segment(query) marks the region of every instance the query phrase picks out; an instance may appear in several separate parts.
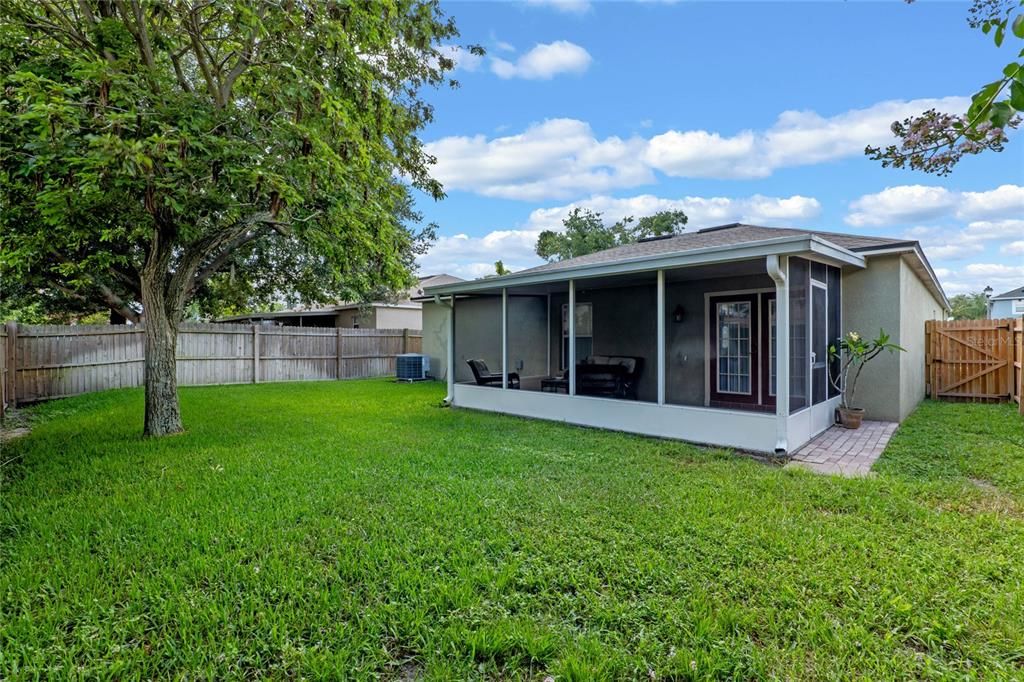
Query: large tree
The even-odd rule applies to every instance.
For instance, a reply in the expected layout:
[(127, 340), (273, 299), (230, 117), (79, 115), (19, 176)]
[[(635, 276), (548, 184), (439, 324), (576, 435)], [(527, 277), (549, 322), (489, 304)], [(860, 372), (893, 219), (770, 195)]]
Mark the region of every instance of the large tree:
[(444, 193), (428, 173), (431, 162), (417, 135), (433, 114), (421, 95), (423, 88), (451, 84), (445, 74), (454, 66), (443, 43), (458, 34), (453, 22), (442, 14), (436, 1), (392, 0), (347, 3), (305, 0), (0, 0), (0, 57), (5, 88), (0, 113), (0, 158), (0, 277), (83, 301), (96, 301), (145, 326), (145, 434), (158, 435), (182, 431), (175, 375), (175, 349), (178, 326), (189, 303), (285, 287), (347, 293), (352, 299), (406, 286), (420, 237), (407, 227), (410, 185), (437, 199)]
[(633, 243), (644, 238), (677, 234), (683, 230), (688, 220), (683, 210), (664, 211), (637, 219), (631, 216), (611, 224), (606, 224), (600, 212), (578, 207), (573, 209), (563, 221), (562, 231), (546, 230), (539, 235), (535, 250), (538, 255), (548, 261), (564, 260), (625, 244)]
[(951, 309), (951, 317), (956, 320), (970, 320), (985, 319), (988, 314), (989, 299), (984, 293), (971, 293), (969, 294), (959, 294), (954, 296), (950, 299)]
[(871, 159), (881, 161), (883, 167), (906, 168), (947, 176), (964, 156), (990, 151), (1002, 151), (1008, 141), (1007, 130), (1017, 128), (1021, 122), (1020, 114), (1024, 111), (1024, 48), (1020, 41), (1024, 40), (1024, 0), (974, 0), (968, 14), (968, 26), (991, 36), (996, 48), (1002, 48), (1005, 42), (1015, 56), (1004, 66), (1000, 77), (982, 87), (974, 94), (967, 112), (942, 112), (932, 109), (892, 124), (892, 131), (898, 142), (886, 147), (866, 147), (865, 152)]

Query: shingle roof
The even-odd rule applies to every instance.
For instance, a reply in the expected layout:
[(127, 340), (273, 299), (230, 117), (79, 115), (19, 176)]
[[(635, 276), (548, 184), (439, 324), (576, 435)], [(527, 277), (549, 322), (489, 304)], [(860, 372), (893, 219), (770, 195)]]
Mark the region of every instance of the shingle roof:
[(991, 300), (1009, 299), (1024, 298), (1024, 286), (1022, 286), (999, 295), (993, 296)]
[(913, 241), (803, 229), (767, 227), (734, 223), (663, 238), (657, 238), (616, 247), (574, 258), (546, 264), (520, 271), (515, 274), (556, 271), (586, 265), (612, 262), (648, 256), (666, 255), (704, 248), (745, 244), (786, 236), (817, 235), (838, 246), (854, 251), (866, 250), (902, 244), (914, 244)]

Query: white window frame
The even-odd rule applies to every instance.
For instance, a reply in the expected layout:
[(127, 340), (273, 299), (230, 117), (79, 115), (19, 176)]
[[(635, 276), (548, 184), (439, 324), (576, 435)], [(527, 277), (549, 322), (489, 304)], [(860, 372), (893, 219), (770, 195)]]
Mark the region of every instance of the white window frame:
[(1014, 299), (1011, 304), (1011, 310), (1013, 315), (1020, 315), (1024, 314), (1024, 299)]
[[(749, 305), (747, 326), (748, 334), (748, 349), (752, 349), (754, 336), (758, 326), (755, 322), (757, 299), (757, 294), (754, 301), (721, 301), (716, 303), (715, 313), (716, 333), (716, 351), (715, 355), (716, 361), (715, 373), (716, 377), (716, 392), (720, 394), (752, 396), (753, 392), (754, 365), (752, 350), (748, 355), (748, 391), (734, 391), (724, 390), (718, 384), (721, 378), (720, 365), (721, 356), (719, 351), (721, 343), (719, 333), (721, 329), (720, 318), (720, 306), (741, 303)], [(734, 376), (742, 376), (738, 374)]]

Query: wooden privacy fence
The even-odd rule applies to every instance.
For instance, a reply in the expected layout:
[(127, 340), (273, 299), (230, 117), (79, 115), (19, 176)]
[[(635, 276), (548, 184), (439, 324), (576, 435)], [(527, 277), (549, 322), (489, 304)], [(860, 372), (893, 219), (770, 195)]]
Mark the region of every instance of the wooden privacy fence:
[(926, 348), (926, 378), (929, 397), (943, 400), (989, 402), (1015, 400), (1024, 414), (1024, 404), (1021, 400), (1022, 364), (1024, 360), (1024, 320), (1019, 318), (988, 320), (930, 321), (925, 322)]
[[(422, 337), (420, 330), (291, 327), (235, 324), (186, 323), (179, 330), (177, 349), (177, 378), (180, 385), (199, 385), (360, 378), (394, 375), (396, 354), (421, 351)], [(107, 325), (23, 325), (7, 322), (0, 340), (2, 347), (3, 406), (143, 384), (144, 363), (144, 330), (143, 326)]]

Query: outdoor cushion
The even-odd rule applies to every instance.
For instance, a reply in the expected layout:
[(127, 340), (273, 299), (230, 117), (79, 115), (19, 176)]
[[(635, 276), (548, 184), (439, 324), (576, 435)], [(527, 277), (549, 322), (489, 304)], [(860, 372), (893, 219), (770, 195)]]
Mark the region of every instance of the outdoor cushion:
[(577, 392), (582, 395), (602, 395), (614, 397), (636, 399), (637, 381), (643, 362), (643, 358), (628, 356), (589, 355), (577, 365), (576, 372)]

